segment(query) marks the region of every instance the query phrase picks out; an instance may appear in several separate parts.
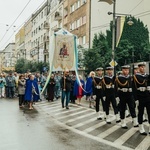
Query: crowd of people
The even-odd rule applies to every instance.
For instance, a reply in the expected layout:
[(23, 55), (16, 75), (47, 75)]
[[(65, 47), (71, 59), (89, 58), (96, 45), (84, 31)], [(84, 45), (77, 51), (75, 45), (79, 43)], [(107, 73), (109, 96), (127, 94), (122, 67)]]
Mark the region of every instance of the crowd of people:
[[(149, 130), (150, 135), (150, 76), (145, 73), (145, 63), (139, 63), (138, 66), (134, 66), (134, 72), (131, 76), (130, 70), (130, 66), (122, 66), (122, 71), (117, 75), (113, 74), (114, 67), (107, 67), (104, 74), (103, 68), (98, 68), (94, 71), (91, 71), (89, 75), (86, 79), (86, 81), (84, 81), (81, 75), (77, 76), (73, 74), (68, 70), (62, 73), (58, 72), (52, 73), (47, 85), (43, 92), (43, 97), (49, 101), (57, 100), (61, 98), (62, 109), (63, 108), (69, 109), (69, 103), (81, 105), (81, 101), (83, 96), (85, 95), (87, 101), (89, 101), (89, 107), (91, 108), (95, 107), (97, 118), (99, 120), (105, 119), (107, 124), (111, 124), (111, 118), (109, 114), (111, 106), (112, 106), (114, 113), (116, 117), (116, 123), (121, 122), (121, 127), (126, 130), (128, 127), (126, 123), (126, 113), (129, 110), (131, 116), (133, 121), (133, 127), (139, 127), (139, 131), (141, 135), (147, 135), (147, 134), (144, 128), (143, 122), (146, 121), (145, 114), (148, 116)], [(0, 74), (0, 97), (5, 97), (12, 98), (18, 95), (19, 99), (19, 106), (21, 109), (24, 105), (28, 105), (29, 109), (33, 109), (33, 103), (42, 100), (40, 93), (45, 85), (46, 81), (47, 81), (48, 73), (40, 74), (41, 73), (31, 74), (32, 73), (20, 74), (10, 72), (8, 75), (4, 74)], [(103, 114), (100, 113), (100, 101), (102, 105), (102, 110)]]

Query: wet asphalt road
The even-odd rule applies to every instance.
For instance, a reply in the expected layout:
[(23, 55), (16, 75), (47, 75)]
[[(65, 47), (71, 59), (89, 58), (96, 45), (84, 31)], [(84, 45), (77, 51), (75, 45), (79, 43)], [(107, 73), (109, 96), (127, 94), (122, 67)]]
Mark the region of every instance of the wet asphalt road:
[(48, 114), (42, 113), (35, 109), (31, 111), (26, 108), (21, 110), (19, 108), (17, 99), (0, 99), (0, 150), (111, 150), (115, 150), (117, 149), (99, 142), (95, 141), (73, 132), (57, 123), (57, 122), (53, 117)]

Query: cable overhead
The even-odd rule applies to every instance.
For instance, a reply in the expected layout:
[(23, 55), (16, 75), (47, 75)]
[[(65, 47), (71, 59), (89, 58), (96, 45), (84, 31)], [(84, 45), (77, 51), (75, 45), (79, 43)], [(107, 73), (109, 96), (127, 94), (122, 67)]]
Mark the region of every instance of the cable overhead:
[[(15, 32), (13, 32), (13, 34), (11, 34), (7, 41), (3, 44), (0, 48), (1, 49), (8, 43), (6, 42), (10, 42), (9, 41), (12, 37), (13, 36)], [(39, 7), (32, 13), (35, 13), (45, 2), (45, 0), (39, 5)], [(24, 24), (23, 22), (16, 30), (16, 31), (20, 29)], [(25, 22), (28, 21), (29, 17), (28, 17)], [(31, 0), (27, 3), (29, 4), (29, 3)], [(27, 6), (26, 5), (26, 7), (27, 7)], [(18, 18), (19, 18), (19, 17), (18, 16)]]
[(6, 31), (2, 38), (1, 38), (0, 42), (3, 40), (9, 30), (14, 24), (18, 19), (26, 8), (29, 4), (31, 1), (31, 0), (28, 1), (28, 2), (22, 10), (17, 17), (9, 27)]
[(130, 13), (138, 7), (144, 0), (141, 0), (129, 13)]

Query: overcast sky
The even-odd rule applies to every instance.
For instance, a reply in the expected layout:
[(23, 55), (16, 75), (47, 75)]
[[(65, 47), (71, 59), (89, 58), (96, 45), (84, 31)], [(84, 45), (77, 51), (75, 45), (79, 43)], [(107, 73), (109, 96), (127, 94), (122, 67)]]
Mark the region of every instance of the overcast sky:
[[(4, 38), (3, 37), (5, 33), (8, 28), (6, 25), (6, 24), (11, 25), (15, 20), (21, 12), (25, 6), (30, 0), (0, 0), (0, 50), (2, 50), (6, 47), (9, 42), (14, 42), (14, 36), (9, 40), (8, 40), (15, 30), (28, 19), (33, 12), (46, 0), (31, 0), (31, 1), (24, 11), (14, 24), (17, 27), (11, 27)], [(3, 38), (3, 41), (2, 39)]]
[[(14, 32), (15, 28), (11, 27), (4, 38), (3, 38), (4, 34), (5, 34), (8, 27), (6, 27), (6, 24), (11, 25), (25, 6), (29, 1), (30, 0), (0, 0), (0, 50), (3, 50), (8, 43), (13, 42), (14, 42), (14, 36), (9, 40), (8, 40), (10, 37)], [(117, 2), (117, 8), (116, 12), (123, 13), (130, 13), (133, 15), (144, 12), (149, 11), (149, 12), (146, 13), (148, 14), (139, 18), (145, 23), (143, 24), (148, 25), (150, 31), (150, 1), (150, 0), (116, 0)], [(111, 11), (112, 7), (113, 6), (105, 3), (100, 3), (96, 4), (98, 0), (91, 0), (94, 1), (96, 5), (95, 5), (93, 10), (92, 10), (94, 14), (94, 17), (91, 17), (97, 19), (96, 23), (93, 24), (92, 27), (99, 26), (106, 24), (108, 24), (112, 18), (112, 16), (108, 16), (106, 12)], [(27, 20), (30, 16), (45, 0), (31, 0), (31, 1), (27, 7), (21, 15), (14, 24), (16, 27), (16, 29)], [(95, 29), (93, 28), (91, 29), (95, 31), (93, 32), (99, 32), (99, 30), (104, 30), (100, 28), (102, 27), (98, 28)], [(1, 42), (2, 37), (3, 39)]]

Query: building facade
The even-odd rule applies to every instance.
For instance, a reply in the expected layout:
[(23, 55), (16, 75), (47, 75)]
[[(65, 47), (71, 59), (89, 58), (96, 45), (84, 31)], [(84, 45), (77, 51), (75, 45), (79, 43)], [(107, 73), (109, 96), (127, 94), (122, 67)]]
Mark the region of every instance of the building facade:
[(46, 29), (45, 31), (44, 27), (46, 23), (47, 15), (47, 3), (48, 2), (44, 3), (42, 7), (35, 12), (32, 16), (31, 23), (32, 21), (31, 37), (31, 48), (30, 55), (33, 61), (34, 60), (40, 62), (40, 61), (44, 61), (44, 40), (48, 38), (46, 35)]
[(1, 72), (5, 71), (14, 70), (15, 70), (16, 59), (15, 50), (15, 43), (9, 43), (5, 48), (4, 50), (0, 52), (1, 54)]
[(24, 26), (25, 30), (25, 52), (24, 50), (25, 54), (25, 58), (28, 60), (32, 60), (32, 58), (30, 54), (31, 50), (31, 42), (32, 38), (31, 40), (32, 26), (32, 15), (27, 21)]
[(18, 59), (22, 58), (26, 58), (25, 42), (25, 26), (23, 26), (18, 32), (15, 36), (15, 55), (17, 58)]
[(71, 0), (65, 0), (63, 5), (64, 9), (63, 18), (63, 27), (72, 33), (72, 34), (77, 35), (78, 39), (77, 40), (77, 44), (84, 48), (88, 48), (89, 46), (89, 39), (90, 25), (89, 21), (90, 17), (89, 18), (90, 8), (90, 0), (75, 0), (69, 1)]

